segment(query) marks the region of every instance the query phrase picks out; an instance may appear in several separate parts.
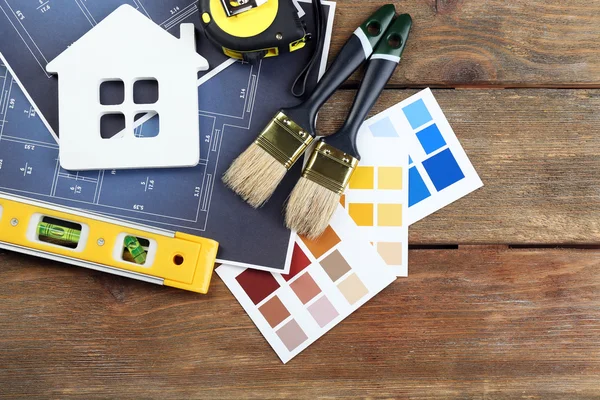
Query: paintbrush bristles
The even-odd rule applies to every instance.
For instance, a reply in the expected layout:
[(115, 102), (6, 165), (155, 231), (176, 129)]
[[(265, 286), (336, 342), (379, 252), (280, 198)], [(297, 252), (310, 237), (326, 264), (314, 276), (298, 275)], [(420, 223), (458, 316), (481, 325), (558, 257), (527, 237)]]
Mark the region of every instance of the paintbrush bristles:
[(233, 162), (222, 178), (225, 185), (234, 191), (253, 207), (258, 208), (262, 206), (272, 195), (286, 174), (287, 170), (284, 165), (279, 162), (260, 147), (254, 143)]
[(340, 199), (340, 195), (302, 176), (291, 194), (286, 209), (286, 224), (289, 229), (294, 230), (300, 235), (305, 236), (311, 240), (318, 238), (325, 230), (328, 226), (331, 219), (338, 206)]

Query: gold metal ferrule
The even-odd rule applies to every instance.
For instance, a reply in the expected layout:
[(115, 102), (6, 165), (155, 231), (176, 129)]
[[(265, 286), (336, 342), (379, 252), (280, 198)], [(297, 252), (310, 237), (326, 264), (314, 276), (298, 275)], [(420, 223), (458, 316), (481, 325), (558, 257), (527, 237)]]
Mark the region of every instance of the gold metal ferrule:
[(308, 146), (313, 142), (314, 138), (304, 129), (298, 125), (283, 113), (279, 112), (271, 122), (265, 128), (256, 140), (255, 143), (282, 164), (289, 170), (305, 151)]
[(359, 160), (329, 145), (321, 140), (316, 146), (302, 174), (302, 176), (340, 195), (344, 192), (359, 162)]

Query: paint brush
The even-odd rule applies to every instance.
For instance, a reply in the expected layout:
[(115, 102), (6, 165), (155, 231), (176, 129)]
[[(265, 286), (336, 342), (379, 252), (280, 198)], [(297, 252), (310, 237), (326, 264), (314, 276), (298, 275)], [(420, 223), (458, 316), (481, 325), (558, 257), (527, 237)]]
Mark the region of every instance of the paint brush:
[(222, 178), (223, 182), (252, 206), (257, 208), (263, 205), (271, 196), (286, 174), (316, 137), (316, 119), (318, 111), (331, 96), (369, 57), (391, 23), (395, 15), (395, 7), (389, 3), (378, 10), (357, 29), (346, 43), (333, 63), (307, 99), (300, 105), (279, 111), (258, 137), (231, 165)]
[(342, 128), (334, 134), (319, 141), (309, 159), (303, 171), (302, 176), (292, 192), (287, 205), (285, 218), (287, 227), (311, 239), (319, 237), (327, 227), (339, 203), (340, 197), (345, 190), (360, 160), (360, 156), (356, 145), (357, 136), (361, 126), (395, 71), (407, 41), (412, 22), (410, 15), (402, 13), (392, 24), (385, 34), (368, 63), (366, 71), (349, 114)]

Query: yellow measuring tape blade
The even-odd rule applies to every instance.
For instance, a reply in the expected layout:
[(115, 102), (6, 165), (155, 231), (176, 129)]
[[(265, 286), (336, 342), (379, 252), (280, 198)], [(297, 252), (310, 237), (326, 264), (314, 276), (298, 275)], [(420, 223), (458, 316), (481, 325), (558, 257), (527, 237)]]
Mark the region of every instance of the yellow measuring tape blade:
[(220, 0), (210, 0), (210, 10), (212, 17), (220, 28), (226, 33), (235, 37), (246, 38), (258, 35), (268, 29), (274, 21), (277, 16), (279, 5), (279, 1), (274, 0), (268, 1), (259, 7), (247, 11), (242, 14), (229, 17), (226, 14)]
[[(59, 256), (67, 262), (72, 259), (74, 264), (89, 263), (160, 279), (164, 285), (201, 293), (207, 293), (210, 283), (219, 244), (213, 240), (180, 233), (159, 233), (112, 220), (72, 211), (65, 211), (49, 206), (30, 201), (18, 201), (0, 196), (0, 242), (20, 248), (29, 249), (41, 256), (48, 255)], [(140, 264), (123, 256), (130, 250), (125, 244), (127, 239), (135, 238), (139, 252), (146, 251), (145, 255), (136, 258), (144, 262)], [(142, 248), (140, 242), (147, 244)]]

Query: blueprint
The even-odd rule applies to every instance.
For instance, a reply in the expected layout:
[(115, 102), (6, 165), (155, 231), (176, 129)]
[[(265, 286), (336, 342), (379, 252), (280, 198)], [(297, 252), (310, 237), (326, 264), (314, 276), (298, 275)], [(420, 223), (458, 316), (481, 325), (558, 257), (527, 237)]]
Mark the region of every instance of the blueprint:
[[(310, 50), (282, 56), (277, 60), (266, 60), (254, 66), (228, 60), (201, 36), (198, 51), (209, 60), (212, 70), (199, 79), (199, 116), (201, 136), (201, 162), (196, 168), (73, 172), (62, 169), (58, 161), (58, 145), (54, 134), (58, 132), (57, 79), (45, 73), (44, 66), (69, 45), (121, 4), (131, 4), (177, 37), (180, 22), (197, 22), (197, 4), (188, 0), (151, 1), (147, 0), (0, 0), (0, 50), (5, 61), (0, 64), (0, 190), (64, 206), (73, 207), (127, 220), (141, 224), (208, 237), (221, 242), (219, 261), (281, 271), (289, 264), (289, 251), (293, 238), (283, 225), (281, 208), (299, 174), (298, 168), (291, 172), (266, 207), (260, 210), (252, 209), (221, 184), (220, 177), (235, 157), (249, 145), (278, 109), (298, 103), (289, 90), (291, 83), (310, 55)], [(154, 136), (157, 130), (156, 120), (152, 118), (136, 128), (136, 136)], [(300, 3), (310, 17), (310, 3)], [(309, 16), (306, 20), (311, 30), (312, 20)]]

